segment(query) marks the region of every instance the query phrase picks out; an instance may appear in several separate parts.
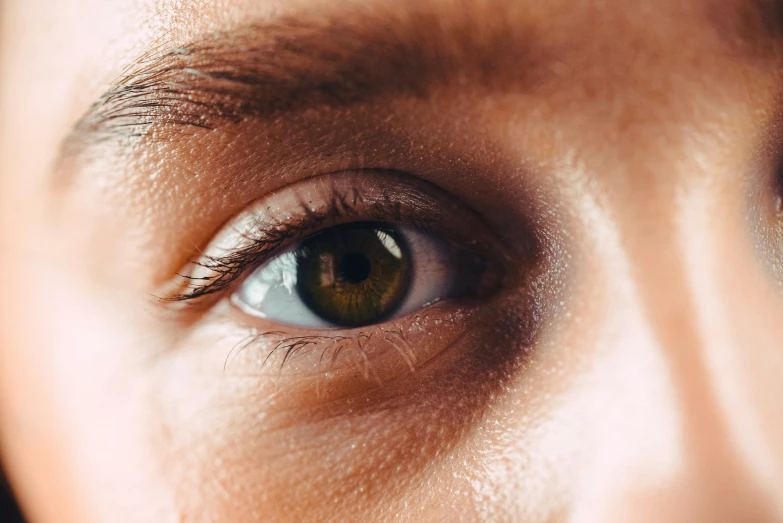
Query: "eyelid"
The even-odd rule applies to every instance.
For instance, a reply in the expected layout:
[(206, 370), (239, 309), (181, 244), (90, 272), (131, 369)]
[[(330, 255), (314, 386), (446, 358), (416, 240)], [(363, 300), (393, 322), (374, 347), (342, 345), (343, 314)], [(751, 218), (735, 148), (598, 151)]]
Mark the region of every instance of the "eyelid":
[[(383, 386), (383, 394), (407, 394), (407, 387), (418, 387), (422, 379), (436, 379), (442, 370), (478, 350), (494, 336), (493, 326), (505, 313), (502, 306), (507, 297), (502, 291), (532, 260), (509, 256), (511, 251), (475, 211), (441, 189), (412, 176), (394, 172), (365, 170), (333, 173), (306, 179), (281, 189), (249, 205), (215, 235), (186, 276), (192, 278), (205, 277), (213, 268), (203, 261), (216, 261), (219, 270), (226, 261), (241, 261), (240, 265), (228, 267), (231, 280), (191, 303), (203, 303), (192, 317), (194, 338), (224, 354), (223, 375), (254, 379), (275, 398), (275, 409), (303, 408), (364, 394)], [(340, 328), (322, 331), (281, 324), (260, 318), (250, 318), (222, 296), (231, 295), (246, 275), (300, 240), (322, 229), (345, 223), (361, 221), (390, 221), (432, 233), (461, 250), (475, 253), (501, 268), (498, 279), (491, 283), (492, 299), (484, 292), (432, 304), (376, 325), (350, 329)], [(235, 257), (243, 248), (248, 256)], [(415, 371), (416, 378), (404, 379)]]
[(344, 223), (368, 219), (406, 224), (427, 232), (434, 232), (464, 249), (482, 252), (500, 264), (508, 263), (506, 250), (498, 238), (477, 213), (441, 189), (415, 177), (391, 171), (365, 170), (332, 173), (306, 179), (279, 190), (253, 203), (220, 231), (196, 259), (178, 275), (175, 291), (166, 293), (167, 302), (196, 301), (210, 296), (217, 297), (241, 276), (263, 263), (295, 241), (324, 228)]

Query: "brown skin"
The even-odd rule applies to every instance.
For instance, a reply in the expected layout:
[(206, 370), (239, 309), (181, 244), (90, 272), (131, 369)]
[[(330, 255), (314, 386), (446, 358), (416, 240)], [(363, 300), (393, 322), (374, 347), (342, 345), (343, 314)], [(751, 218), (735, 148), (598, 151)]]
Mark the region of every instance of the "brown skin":
[[(770, 2), (712, 0), (660, 1), (357, 2), (224, 0), (212, 2), (11, 0), (4, 2), (0, 49), (0, 441), (11, 480), (28, 515), (35, 522), (304, 521), (560, 521), (590, 522), (783, 521), (783, 296), (783, 223), (775, 205), (780, 194), (779, 92), (783, 86), (783, 10)], [(287, 330), (227, 309), (229, 291), (194, 309), (176, 310), (158, 300), (185, 264), (253, 202), (298, 181), (311, 192), (306, 178), (344, 170), (361, 188), (382, 182), (359, 168), (394, 169), (439, 186), (476, 214), (491, 233), (457, 213), (443, 213), (444, 226), (476, 239), (500, 237), (498, 252), (508, 270), (500, 291), (469, 304), (445, 303), (404, 336), (418, 358), (414, 373), (378, 341), (366, 347), (383, 384), (342, 368), (324, 392), (321, 378), (296, 374), (306, 355), (277, 373), (230, 352), (247, 329)], [(212, 130), (163, 123), (155, 136), (94, 140), (63, 159), (61, 150), (74, 125), (130, 62), (152, 47), (159, 52), (215, 37), (266, 41), (272, 24), (294, 18), (307, 27), (306, 57), (330, 46), (321, 29), (339, 21), (361, 40), (357, 51), (341, 41), (336, 54), (365, 53), (386, 37), (416, 43), (419, 58), (440, 39), (440, 57), (449, 71), (418, 91), (393, 69), (382, 90), (361, 100), (336, 105), (322, 99), (229, 123), (217, 117)], [(410, 327), (411, 318), (398, 318), (377, 332)], [(263, 357), (276, 342), (264, 338), (251, 349)]]

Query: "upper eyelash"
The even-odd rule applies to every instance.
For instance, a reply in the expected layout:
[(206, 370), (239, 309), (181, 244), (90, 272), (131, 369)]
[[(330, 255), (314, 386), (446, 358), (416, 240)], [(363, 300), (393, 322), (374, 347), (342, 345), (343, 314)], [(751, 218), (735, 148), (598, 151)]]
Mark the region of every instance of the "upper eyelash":
[(297, 235), (295, 231), (285, 230), (269, 238), (248, 238), (251, 242), (247, 247), (241, 248), (224, 256), (217, 256), (205, 255), (202, 259), (191, 262), (196, 266), (202, 267), (212, 271), (213, 275), (202, 277), (196, 277), (181, 273), (177, 275), (185, 280), (190, 285), (186, 291), (170, 296), (166, 300), (180, 302), (198, 299), (218, 292), (226, 288), (233, 282), (253, 263), (264, 258), (287, 240)]
[[(242, 236), (249, 242), (247, 246), (238, 249), (223, 256), (203, 255), (200, 259), (192, 261), (192, 265), (205, 268), (212, 272), (210, 276), (196, 277), (185, 274), (178, 274), (187, 284), (187, 290), (168, 297), (165, 301), (182, 302), (199, 299), (223, 291), (246, 272), (251, 267), (259, 265), (270, 258), (282, 245), (291, 240), (316, 231), (327, 221), (357, 215), (356, 207), (362, 200), (359, 190), (354, 188), (349, 195), (335, 190), (325, 210), (320, 212), (314, 211), (304, 202), (299, 202), (302, 218), (292, 223), (258, 224)], [(363, 214), (367, 217), (378, 220), (403, 220), (399, 203), (392, 201), (391, 195), (383, 195), (380, 201), (376, 201)], [(432, 232), (434, 228), (432, 220), (421, 217), (408, 216), (406, 221), (418, 229)]]
[(194, 285), (185, 292), (170, 297), (170, 301), (184, 301), (196, 299), (216, 293), (224, 289), (232, 283), (252, 265), (263, 261), (287, 241), (315, 229), (328, 219), (339, 217), (345, 214), (349, 207), (346, 199), (334, 196), (325, 212), (318, 213), (311, 210), (304, 202), (299, 202), (305, 218), (294, 223), (271, 225), (258, 224), (251, 232), (241, 235), (250, 243), (246, 246), (222, 256), (214, 256), (206, 255), (201, 259), (193, 261), (193, 265), (205, 268), (213, 272), (211, 276), (196, 278), (182, 274), (178, 275)]

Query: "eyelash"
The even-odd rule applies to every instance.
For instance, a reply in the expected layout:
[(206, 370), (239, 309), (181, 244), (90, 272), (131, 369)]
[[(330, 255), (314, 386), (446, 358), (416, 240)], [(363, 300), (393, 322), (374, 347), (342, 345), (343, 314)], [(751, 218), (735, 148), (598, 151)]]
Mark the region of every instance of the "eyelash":
[(251, 334), (235, 345), (226, 357), (223, 370), (226, 371), (231, 362), (245, 351), (260, 342), (273, 345), (266, 350), (257, 367), (262, 369), (276, 356), (279, 360), (278, 368), (282, 369), (294, 358), (305, 353), (314, 351), (318, 353), (318, 371), (327, 370), (328, 365), (333, 365), (341, 354), (347, 354), (352, 360), (353, 367), (367, 380), (372, 379), (380, 384), (372, 362), (366, 358), (366, 347), (373, 342), (391, 345), (412, 372), (420, 363), (420, 359), (427, 356), (426, 352), (420, 355), (410, 344), (410, 331), (413, 326), (424, 331), (422, 324), (427, 324), (432, 315), (440, 318), (439, 323), (462, 328), (448, 345), (458, 342), (465, 333), (465, 323), (471, 315), (463, 310), (455, 310), (450, 313), (441, 310), (442, 304), (435, 304), (426, 310), (422, 311), (403, 321), (384, 328), (376, 326), (354, 333), (343, 335), (315, 335), (293, 336), (284, 332), (272, 331)]
[(350, 195), (343, 193), (334, 188), (326, 210), (320, 212), (312, 211), (305, 202), (300, 202), (298, 211), (301, 217), (290, 222), (273, 224), (255, 223), (250, 232), (242, 235), (249, 245), (237, 249), (223, 256), (202, 255), (200, 259), (191, 262), (191, 267), (200, 267), (209, 270), (213, 275), (202, 277), (196, 277), (181, 273), (177, 275), (184, 280), (180, 288), (188, 287), (183, 291), (170, 296), (165, 300), (173, 302), (184, 302), (197, 301), (223, 292), (245, 274), (269, 260), (277, 252), (286, 245), (315, 233), (319, 230), (348, 218), (363, 219), (369, 218), (376, 221), (404, 222), (424, 232), (436, 232), (446, 239), (450, 239), (448, 235), (437, 227), (436, 220), (419, 216), (402, 216), (399, 206), (392, 201), (390, 195), (384, 193), (381, 197), (381, 202), (375, 202), (360, 216), (355, 209), (361, 202), (361, 195), (355, 188)]

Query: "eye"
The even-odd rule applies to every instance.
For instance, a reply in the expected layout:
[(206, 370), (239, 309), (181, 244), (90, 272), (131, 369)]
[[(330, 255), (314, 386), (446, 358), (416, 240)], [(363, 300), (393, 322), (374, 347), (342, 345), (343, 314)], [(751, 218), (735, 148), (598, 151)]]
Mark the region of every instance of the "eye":
[(414, 311), (436, 301), (473, 295), (479, 292), (486, 264), (480, 256), (454, 247), (446, 239), (435, 233), (379, 222), (363, 222), (332, 227), (311, 236), (271, 259), (251, 273), (241, 284), (232, 297), (232, 302), (247, 314), (289, 325), (311, 328), (352, 328), (376, 324)]

